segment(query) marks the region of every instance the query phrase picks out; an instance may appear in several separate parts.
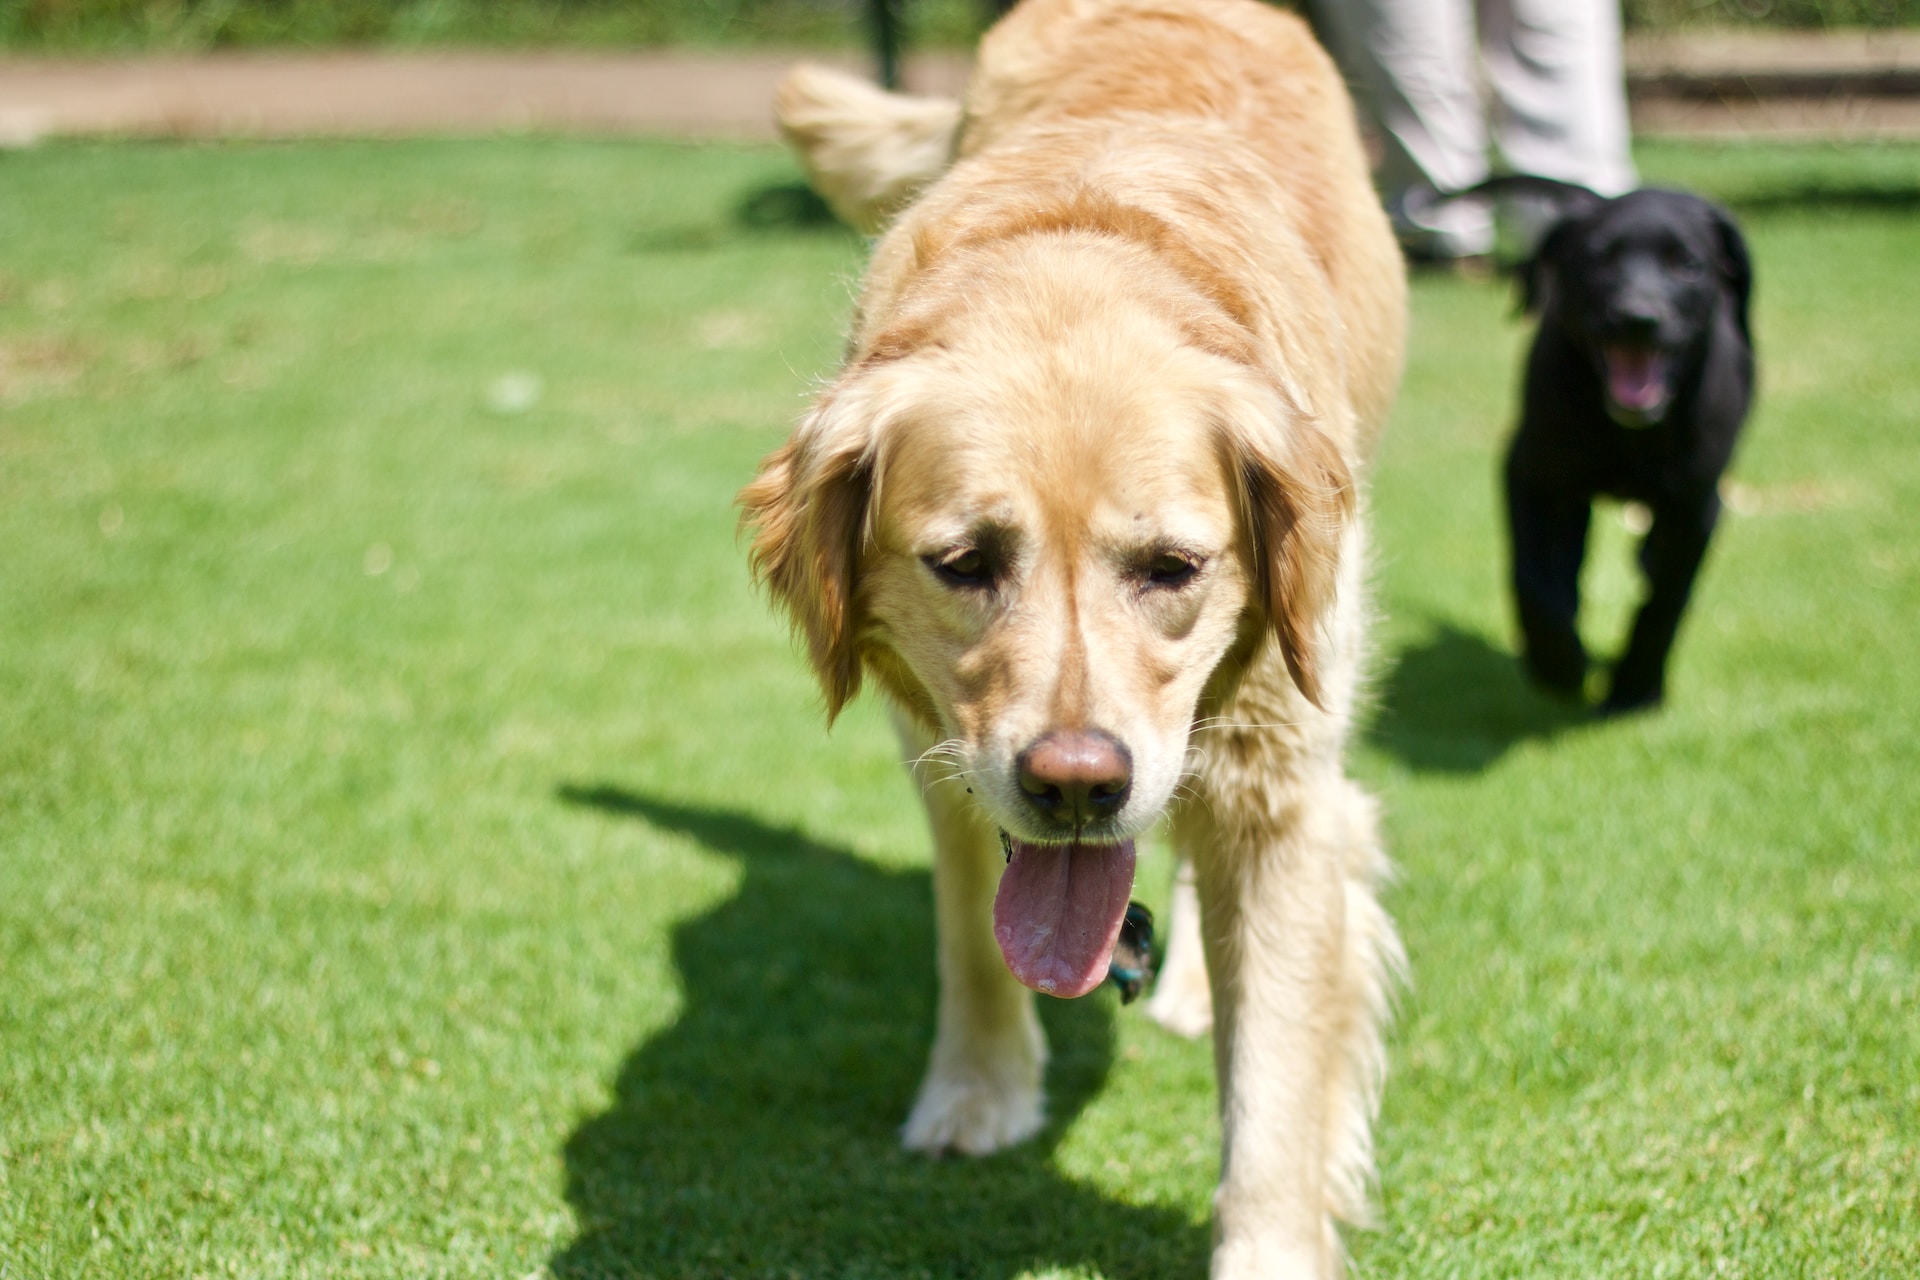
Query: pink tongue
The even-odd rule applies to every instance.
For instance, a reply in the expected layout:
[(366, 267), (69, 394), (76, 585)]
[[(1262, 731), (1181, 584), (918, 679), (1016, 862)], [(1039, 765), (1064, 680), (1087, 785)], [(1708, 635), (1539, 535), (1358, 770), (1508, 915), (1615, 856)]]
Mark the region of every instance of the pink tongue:
[(1132, 841), (1109, 844), (1036, 845), (1012, 839), (1010, 859), (1000, 881), (994, 908), (994, 932), (1010, 971), (1024, 986), (1062, 998), (1078, 997), (1094, 989), (1106, 978), (1111, 955), (1126, 911), (1133, 884), (1136, 851)]
[(1609, 346), (1605, 352), (1610, 396), (1620, 408), (1640, 412), (1658, 408), (1665, 398), (1665, 361), (1655, 351), (1623, 346)]

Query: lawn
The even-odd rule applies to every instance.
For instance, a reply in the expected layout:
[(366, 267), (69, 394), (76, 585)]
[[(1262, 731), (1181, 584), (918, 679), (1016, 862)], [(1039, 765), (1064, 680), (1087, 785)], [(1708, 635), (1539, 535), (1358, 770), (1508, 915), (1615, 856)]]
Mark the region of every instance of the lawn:
[[(878, 707), (859, 703), (828, 737), (803, 665), (746, 579), (729, 499), (834, 361), (862, 246), (807, 214), (776, 151), (519, 139), (382, 145), (58, 147), (0, 155), (0, 1276), (1153, 1277), (1203, 1271), (1216, 1140), (1209, 1055), (1102, 994), (1051, 1008), (1053, 1121), (1039, 1143), (985, 1162), (914, 1160), (893, 1146), (930, 1036), (933, 997), (926, 839)], [(1727, 519), (1679, 646), (1669, 711), (1616, 724), (1579, 721), (1526, 689), (1512, 664), (1492, 483), (1524, 334), (1498, 284), (1434, 277), (1416, 282), (1414, 358), (1374, 489), (1383, 626), (1379, 707), (1355, 768), (1383, 798), (1401, 878), (1390, 898), (1413, 958), (1381, 1129), (1383, 1225), (1352, 1237), (1360, 1276), (1908, 1276), (1920, 1270), (1920, 736), (1920, 457), (1912, 317), (1920, 283), (1920, 148), (1645, 149), (1645, 171), (1732, 199), (1752, 233), (1764, 385)], [(1592, 638), (1609, 650), (1632, 600), (1627, 534), (1609, 511), (1590, 578)], [(1163, 854), (1143, 863), (1142, 897), (1165, 898)]]

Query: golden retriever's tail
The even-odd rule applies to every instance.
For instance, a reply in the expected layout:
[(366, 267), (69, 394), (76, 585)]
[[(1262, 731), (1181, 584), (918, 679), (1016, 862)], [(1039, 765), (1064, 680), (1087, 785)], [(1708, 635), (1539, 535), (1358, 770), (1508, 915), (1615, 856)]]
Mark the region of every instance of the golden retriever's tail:
[(799, 152), (814, 188), (840, 218), (867, 234), (873, 234), (950, 165), (961, 120), (961, 106), (954, 100), (917, 97), (886, 92), (856, 77), (816, 65), (804, 64), (791, 70), (776, 92), (776, 116), (783, 136)]

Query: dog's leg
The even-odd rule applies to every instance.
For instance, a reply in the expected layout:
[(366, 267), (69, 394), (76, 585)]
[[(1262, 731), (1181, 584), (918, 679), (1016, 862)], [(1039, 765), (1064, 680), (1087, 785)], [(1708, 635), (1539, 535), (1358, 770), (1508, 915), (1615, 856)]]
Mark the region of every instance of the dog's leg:
[(901, 1134), (906, 1148), (937, 1154), (950, 1150), (981, 1156), (1031, 1137), (1044, 1123), (1043, 1072), (1047, 1049), (1030, 993), (1011, 976), (992, 933), (992, 907), (1004, 861), (997, 833), (967, 796), (964, 782), (936, 752), (930, 756), (931, 739), (895, 713), (901, 740), (915, 755), (914, 774), (926, 804), (935, 843), (934, 887), (939, 988), (936, 1034), (927, 1074)]
[(1384, 1067), (1381, 1028), (1399, 955), (1397, 939), (1374, 894), (1386, 866), (1374, 836), (1372, 803), (1327, 761), (1317, 761), (1290, 782), (1263, 788), (1249, 769), (1246, 795), (1216, 795), (1213, 808), (1254, 819), (1228, 830), (1203, 815), (1208, 806), (1195, 806), (1197, 869), (1215, 1011), (1215, 1046), (1223, 1129), (1222, 1181), (1216, 1196), (1213, 1277), (1333, 1277), (1342, 1263), (1334, 1219), (1363, 1220), (1371, 1166), (1371, 1125)]
[(1201, 914), (1193, 861), (1183, 853), (1177, 863), (1166, 927), (1168, 943), (1153, 994), (1146, 1004), (1146, 1013), (1165, 1028), (1185, 1037), (1198, 1037), (1212, 1028), (1213, 1014), (1203, 940)]
[(1602, 706), (1603, 714), (1619, 714), (1658, 705), (1664, 696), (1664, 670), (1681, 618), (1722, 508), (1717, 493), (1711, 491), (1686, 503), (1659, 506), (1640, 552), (1640, 561), (1649, 583), (1649, 595), (1635, 617), (1629, 642), (1613, 672), (1610, 691)]
[(1512, 586), (1523, 642), (1523, 661), (1535, 681), (1560, 694), (1577, 698), (1584, 685), (1588, 659), (1576, 628), (1579, 599), (1579, 572), (1584, 557), (1590, 519), (1590, 500), (1554, 485), (1533, 481), (1518, 446), (1509, 456), (1506, 470)]

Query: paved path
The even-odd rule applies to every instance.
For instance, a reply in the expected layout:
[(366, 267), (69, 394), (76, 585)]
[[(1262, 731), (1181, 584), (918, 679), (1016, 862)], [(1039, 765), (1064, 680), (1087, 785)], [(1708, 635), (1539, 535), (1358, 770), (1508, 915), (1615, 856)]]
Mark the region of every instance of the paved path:
[[(864, 70), (859, 58), (758, 52), (731, 56), (653, 51), (630, 54), (527, 52), (239, 54), (90, 61), (0, 59), (0, 145), (20, 145), (51, 136), (252, 137), (463, 135), (523, 131), (773, 140), (772, 90), (782, 72), (801, 56)], [(958, 93), (968, 61), (952, 55), (909, 60), (908, 85), (928, 93)]]
[[(630, 54), (527, 52), (239, 54), (118, 60), (34, 60), (0, 57), (0, 147), (57, 136), (231, 137), (389, 136), (537, 131), (771, 140), (770, 103), (776, 78), (798, 55), (762, 52), (722, 55), (656, 51)], [(1631, 40), (1628, 57), (1637, 131), (1669, 135), (1835, 137), (1920, 137), (1920, 31), (1836, 36), (1771, 33)], [(905, 72), (909, 89), (953, 94), (964, 79), (967, 61), (956, 54), (910, 58)], [(861, 58), (825, 58), (862, 69)]]

